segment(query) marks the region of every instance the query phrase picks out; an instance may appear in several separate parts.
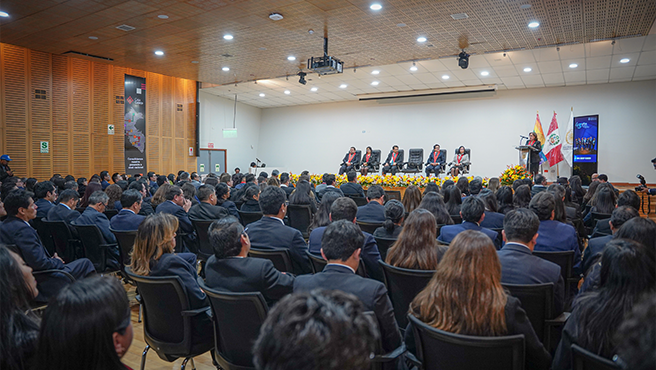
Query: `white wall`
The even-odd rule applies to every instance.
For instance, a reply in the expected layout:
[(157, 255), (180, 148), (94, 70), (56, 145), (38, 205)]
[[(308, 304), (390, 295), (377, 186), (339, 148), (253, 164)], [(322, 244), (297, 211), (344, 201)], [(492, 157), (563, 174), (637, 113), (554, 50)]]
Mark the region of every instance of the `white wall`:
[(242, 171), (247, 172), (248, 166), (257, 156), (260, 133), (262, 109), (243, 104), (238, 102), (236, 118), (237, 138), (223, 138), (223, 128), (233, 128), (234, 101), (219, 97), (200, 91), (200, 148), (207, 148), (209, 142), (214, 143), (214, 149), (227, 149), (227, 168), (229, 173), (233, 173), (234, 167), (240, 167)]
[[(408, 103), (347, 102), (264, 109), (261, 116), (261, 126), (251, 122), (245, 126), (259, 129), (259, 147), (256, 155), (269, 165), (279, 167), (297, 173), (307, 169), (313, 173), (336, 172), (343, 157), (351, 145), (363, 150), (368, 144), (386, 156), (392, 145), (397, 144), (407, 152), (409, 148), (424, 148), (425, 156), (435, 142), (448, 150), (450, 160), (459, 144), (472, 149), (472, 174), (490, 177), (499, 175), (508, 165), (518, 163), (517, 152), (514, 148), (518, 143), (518, 134), (526, 134), (533, 129), (537, 110), (546, 135), (555, 109), (559, 125), (565, 125), (573, 105), (575, 116), (599, 114), (599, 172), (607, 174), (614, 182), (636, 182), (635, 175), (642, 172), (650, 183), (656, 182), (656, 174), (649, 161), (656, 156), (654, 145), (656, 137), (656, 80), (648, 81), (566, 87), (498, 91), (493, 97), (455, 98)], [(569, 169), (565, 164), (560, 175), (569, 175)], [(252, 155), (247, 151), (250, 156), (240, 162), (250, 162)], [(217, 100), (206, 98), (207, 104)], [(229, 152), (229, 159), (238, 155)], [(253, 120), (258, 115), (252, 112)]]

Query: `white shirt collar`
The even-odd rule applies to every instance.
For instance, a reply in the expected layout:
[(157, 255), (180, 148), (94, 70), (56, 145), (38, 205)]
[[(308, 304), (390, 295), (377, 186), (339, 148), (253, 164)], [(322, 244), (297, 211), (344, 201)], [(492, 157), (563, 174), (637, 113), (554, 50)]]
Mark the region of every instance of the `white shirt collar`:
[(125, 210), (134, 214), (136, 214), (133, 210), (126, 208), (121, 209), (124, 210)]
[(273, 219), (277, 220), (283, 224), (284, 226), (284, 221), (282, 219), (275, 217), (269, 216), (265, 216), (270, 218)]
[(65, 207), (70, 210), (71, 210), (71, 208), (65, 204), (61, 203), (59, 204)]
[(518, 245), (523, 247), (530, 251), (531, 251), (529, 247), (524, 244), (516, 242), (506, 242), (505, 246), (506, 245)]

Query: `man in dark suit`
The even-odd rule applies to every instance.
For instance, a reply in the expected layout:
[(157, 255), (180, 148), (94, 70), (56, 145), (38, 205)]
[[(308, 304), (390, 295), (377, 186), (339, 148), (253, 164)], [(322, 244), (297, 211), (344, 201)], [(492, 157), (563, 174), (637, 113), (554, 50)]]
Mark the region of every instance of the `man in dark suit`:
[(294, 292), (304, 292), (316, 289), (337, 290), (352, 294), (359, 298), (368, 311), (373, 311), (376, 317), (381, 335), (383, 349), (386, 353), (392, 351), (401, 345), (402, 341), (394, 315), (393, 309), (384, 284), (375, 280), (364, 278), (354, 273), (358, 267), (364, 236), (359, 228), (353, 222), (345, 220), (332, 222), (323, 233), (321, 255), (329, 262), (322, 272), (316, 274), (297, 277), (294, 284)]
[(36, 184), (34, 188), (34, 193), (36, 198), (37, 212), (37, 217), (43, 218), (47, 218), (47, 215), (50, 209), (54, 207), (54, 203), (57, 198), (57, 189), (53, 183), (49, 181), (43, 181)]
[(104, 190), (111, 184), (109, 183), (110, 177), (108, 171), (101, 171), (99, 177), (101, 178), (101, 182), (102, 190)]
[(143, 202), (141, 193), (134, 189), (129, 189), (122, 193), (120, 203), (121, 201), (122, 208), (117, 215), (111, 218), (110, 223), (111, 229), (119, 231), (130, 231), (137, 230), (139, 226), (145, 218), (145, 216), (139, 214), (139, 212)]
[(198, 188), (196, 195), (200, 201), (197, 205), (193, 205), (189, 211), (189, 218), (196, 220), (217, 220), (229, 216), (228, 210), (222, 207), (216, 205), (217, 199), (214, 186), (209, 185), (203, 185)]
[(508, 212), (504, 221), (503, 239), (506, 243), (498, 253), (502, 269), (502, 275), (501, 282), (507, 284), (522, 284), (526, 285), (550, 283), (554, 283), (554, 317), (563, 312), (564, 304), (564, 282), (558, 265), (554, 263), (532, 255), (533, 249), (536, 243), (540, 223), (538, 218), (532, 211), (522, 208)]
[(378, 185), (371, 185), (367, 191), (367, 196), (368, 204), (363, 206), (358, 207), (357, 215), (357, 219), (362, 222), (373, 223), (383, 223), (385, 219), (384, 197), (385, 195), (383, 188)]
[(357, 174), (354, 170), (347, 173), (347, 178), (348, 182), (340, 186), (340, 189), (344, 195), (348, 195), (359, 196), (364, 198), (365, 194), (363, 189), (361, 185), (357, 183)]
[(541, 175), (542, 174), (537, 174), (534, 180), (534, 184), (531, 190), (531, 195), (532, 197), (539, 193), (544, 191), (547, 190), (547, 182), (545, 176)]
[[(586, 272), (595, 262), (601, 255), (607, 243), (611, 241), (613, 236), (611, 235), (606, 235), (604, 236), (594, 237), (589, 240), (587, 248), (583, 252), (581, 272)], [(635, 217), (640, 217), (639, 212), (631, 206), (624, 205), (616, 208), (612, 213), (609, 223), (609, 227), (612, 234), (615, 234), (624, 223)]]
[(485, 206), (484, 218), (480, 225), (482, 227), (490, 229), (499, 229), (503, 228), (504, 218), (505, 217), (503, 213), (498, 213), (498, 203), (495, 194), (487, 189), (480, 191), (479, 198), (484, 202)]
[(215, 253), (209, 258), (205, 267), (206, 283), (209, 287), (219, 290), (234, 292), (261, 292), (270, 307), (276, 302), (286, 295), (292, 292), (293, 288), (294, 276), (278, 271), (270, 260), (247, 257), (251, 244), (248, 236), (237, 219), (232, 216), (228, 216), (212, 223), (209, 230), (209, 240)]
[(449, 243), (461, 232), (467, 230), (475, 230), (480, 231), (487, 235), (494, 243), (496, 248), (500, 250), (501, 243), (497, 232), (480, 226), (485, 218), (485, 206), (482, 200), (476, 197), (470, 196), (465, 199), (462, 204), (460, 214), (463, 221), (461, 224), (453, 225), (445, 225), (439, 230), (441, 231), (437, 241)]
[(80, 212), (75, 209), (79, 200), (79, 194), (75, 190), (69, 189), (62, 192), (59, 197), (59, 204), (51, 208), (47, 215), (47, 221), (63, 221), (69, 224), (80, 216)]
[(336, 179), (335, 175), (333, 174), (328, 174), (324, 177), (324, 181), (326, 185), (326, 186), (321, 188), (320, 190), (317, 190), (317, 194), (319, 198), (320, 201), (324, 195), (328, 192), (337, 192), (340, 196), (344, 196), (343, 192), (338, 188), (335, 187)]
[(382, 172), (383, 176), (390, 172), (393, 176), (398, 172), (403, 163), (403, 153), (400, 153), (398, 145), (394, 145), (388, 155), (386, 160), (383, 165)]
[(128, 189), (132, 189), (137, 191), (141, 194), (142, 198), (141, 207), (138, 214), (143, 216), (147, 216), (155, 213), (151, 203), (152, 196), (151, 198), (149, 195), (148, 189), (145, 182), (139, 181), (135, 181), (130, 184)]
[(581, 254), (575, 229), (570, 225), (554, 220), (555, 200), (554, 195), (549, 192), (542, 192), (533, 197), (529, 205), (529, 209), (535, 213), (540, 220), (539, 235), (534, 250), (539, 251), (553, 252), (574, 250), (574, 271), (578, 273), (581, 265)]
[(289, 249), (293, 269), (293, 273), (297, 275), (311, 273), (311, 268), (309, 259), (306, 254), (307, 250), (307, 246), (302, 236), (301, 232), (284, 224), (283, 219), (287, 211), (286, 196), (283, 190), (278, 187), (273, 186), (269, 186), (264, 189), (260, 195), (259, 202), (264, 216), (259, 220), (247, 226), (246, 231), (250, 239), (252, 246), (260, 249), (281, 248)]
[(425, 166), (426, 177), (430, 177), (430, 174), (433, 173), (438, 176), (443, 167), (446, 162), (445, 153), (441, 152), (439, 144), (434, 144), (433, 150), (429, 156)]
[(104, 244), (115, 244), (115, 246), (107, 250), (108, 254), (107, 262), (110, 268), (116, 270), (120, 270), (120, 255), (115, 235), (110, 230), (110, 222), (104, 212), (110, 197), (104, 192), (99, 190), (91, 194), (89, 198), (89, 205), (79, 217), (72, 222), (73, 225), (95, 225), (100, 231), (104, 240)]
[[(381, 258), (375, 238), (369, 233), (363, 232), (364, 237), (364, 243), (361, 248), (361, 257), (365, 265), (366, 272), (369, 277), (380, 281), (384, 281), (382, 269), (378, 262)], [(352, 199), (345, 197), (340, 197), (333, 202), (330, 209), (329, 219), (333, 222), (341, 220), (345, 220), (356, 223), (357, 206)], [(321, 255), (321, 243), (326, 227), (318, 227), (312, 231), (309, 237), (309, 252), (317, 255)]]
[(196, 236), (191, 222), (188, 216), (188, 212), (191, 207), (191, 201), (185, 198), (182, 190), (179, 186), (173, 185), (165, 195), (166, 201), (157, 206), (156, 213), (168, 213), (174, 215), (179, 221), (179, 232), (185, 233), (186, 235), (183, 239), (183, 252), (196, 251), (195, 240)]
[[(58, 269), (68, 272), (77, 280), (96, 272), (90, 260), (82, 258), (66, 264), (56, 253), (51, 257), (43, 245), (35, 229), (27, 223), (36, 217), (37, 207), (30, 195), (22, 189), (18, 189), (11, 192), (4, 201), (4, 206), (7, 213), (7, 219), (0, 226), (0, 243), (7, 245), (16, 245), (27, 265), (35, 271)], [(39, 286), (40, 292), (47, 297), (51, 296), (53, 292), (44, 291), (43, 287)]]
[(289, 198), (289, 197), (294, 190), (294, 186), (290, 184), (290, 177), (289, 173), (285, 172), (283, 172), (280, 176), (280, 186), (285, 192), (287, 197)]
[(345, 156), (343, 160), (339, 170), (339, 174), (341, 175), (347, 172), (354, 170), (356, 166), (360, 163), (360, 159), (356, 152), (356, 147), (351, 147), (348, 152)]

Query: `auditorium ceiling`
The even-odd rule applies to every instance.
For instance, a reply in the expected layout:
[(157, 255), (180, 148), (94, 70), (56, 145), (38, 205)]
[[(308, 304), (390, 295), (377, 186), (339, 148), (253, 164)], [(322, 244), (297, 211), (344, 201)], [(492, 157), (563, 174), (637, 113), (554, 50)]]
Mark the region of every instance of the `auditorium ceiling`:
[[(656, 43), (654, 25), (656, 17), (656, 0), (382, 0), (23, 0), (1, 0), (0, 10), (10, 16), (0, 18), (0, 41), (56, 54), (75, 52), (111, 59), (110, 63), (204, 82), (208, 92), (220, 95), (245, 94), (243, 102), (262, 107), (345, 100), (362, 93), (468, 86), (475, 84), (496, 84), (501, 88), (520, 88), (656, 78)], [(329, 39), (329, 54), (345, 61), (345, 74), (317, 78), (317, 74), (308, 74), (308, 85), (299, 85), (296, 75), (310, 57), (322, 56), (324, 29)], [(469, 70), (457, 69), (455, 57), (460, 51), (459, 40), (471, 56)], [(316, 95), (332, 89), (327, 100), (315, 99), (308, 91), (317, 86)], [(277, 103), (262, 98), (259, 94), (276, 95)], [(372, 70), (380, 70), (379, 80), (372, 80)], [(283, 15), (281, 20), (269, 19), (271, 13)], [(383, 6), (379, 11), (369, 8), (374, 2)], [(580, 69), (569, 70), (575, 58)], [(418, 71), (407, 72), (414, 61)], [(528, 26), (532, 21), (540, 24), (535, 29)], [(615, 66), (621, 58), (631, 61)], [(441, 78), (449, 72), (449, 81)], [(116, 28), (127, 25), (128, 31)], [(296, 99), (301, 94), (306, 100)]]

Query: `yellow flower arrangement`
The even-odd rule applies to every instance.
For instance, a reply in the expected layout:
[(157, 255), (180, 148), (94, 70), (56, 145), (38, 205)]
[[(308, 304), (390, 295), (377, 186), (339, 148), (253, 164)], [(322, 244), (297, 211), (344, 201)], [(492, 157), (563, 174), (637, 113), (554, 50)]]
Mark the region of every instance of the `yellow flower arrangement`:
[[(424, 176), (394, 175), (389, 174), (385, 176), (378, 174), (371, 174), (366, 176), (358, 176), (357, 182), (365, 188), (374, 185), (379, 185), (383, 187), (406, 187), (414, 185), (420, 188), (425, 188), (430, 182), (435, 183), (439, 186), (443, 185), (444, 181), (449, 180), (457, 182), (459, 177), (455, 177), (447, 176), (443, 179), (435, 177), (428, 178)], [(317, 174), (310, 174), (310, 182), (315, 185), (321, 184), (323, 175)], [(346, 174), (342, 175), (336, 175), (336, 187), (348, 182)], [(296, 174), (290, 174), (290, 182), (295, 185), (298, 181), (300, 175)], [(489, 178), (483, 178), (483, 186), (486, 187), (489, 181)], [(469, 181), (473, 180), (474, 176), (467, 176)]]
[(532, 176), (527, 170), (525, 166), (519, 165), (511, 166), (509, 165), (505, 171), (501, 175), (499, 179), (502, 186), (512, 185), (514, 181), (521, 179), (532, 178)]

